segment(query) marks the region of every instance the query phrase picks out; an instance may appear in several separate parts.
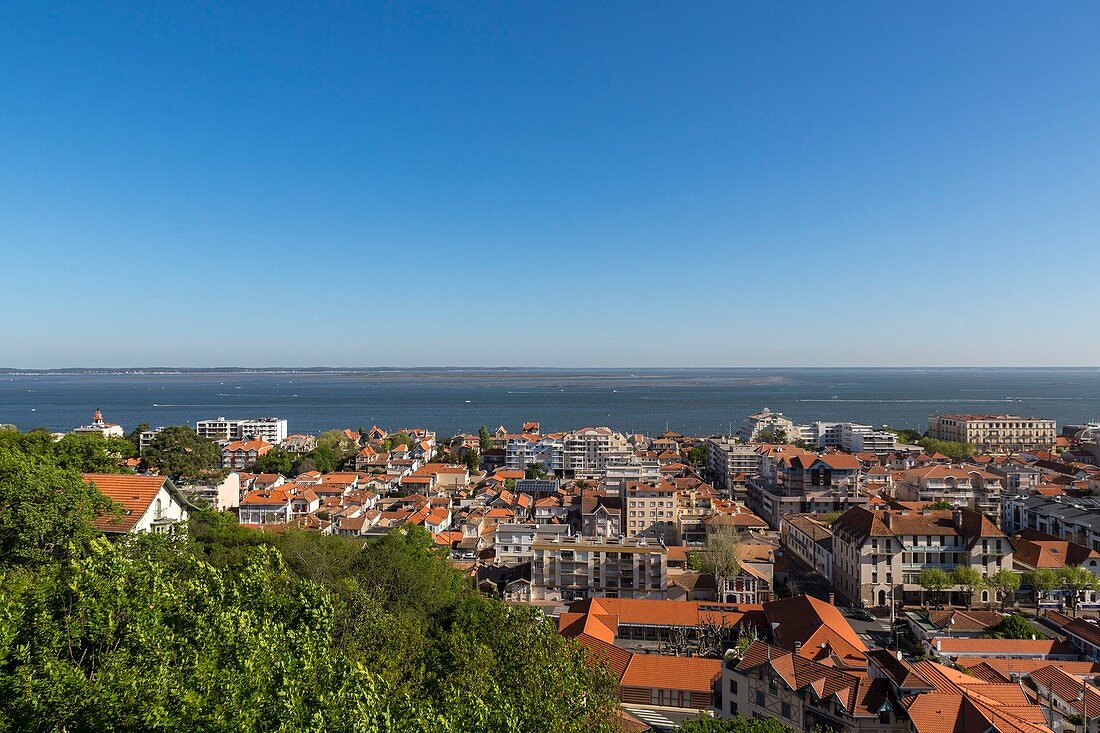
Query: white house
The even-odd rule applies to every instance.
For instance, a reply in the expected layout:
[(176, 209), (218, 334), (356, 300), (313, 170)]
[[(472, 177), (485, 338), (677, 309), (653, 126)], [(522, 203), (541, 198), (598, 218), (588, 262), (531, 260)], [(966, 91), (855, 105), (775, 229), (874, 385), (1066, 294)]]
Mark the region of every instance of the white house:
[(144, 532), (168, 533), (176, 523), (186, 521), (193, 507), (171, 482), (166, 477), (117, 474), (90, 474), (82, 474), (83, 479), (120, 506), (121, 514), (110, 514), (97, 518), (93, 523), (96, 528), (108, 534), (120, 534)]

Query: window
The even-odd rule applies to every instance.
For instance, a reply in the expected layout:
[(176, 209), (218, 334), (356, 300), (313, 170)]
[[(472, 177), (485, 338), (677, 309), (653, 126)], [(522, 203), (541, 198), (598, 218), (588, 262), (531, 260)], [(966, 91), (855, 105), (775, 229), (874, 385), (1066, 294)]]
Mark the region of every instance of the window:
[(765, 697), (763, 691), (757, 691), (755, 695), (755, 701), (757, 706), (763, 707), (765, 704)]
[(737, 681), (734, 679), (730, 679), (729, 684), (729, 692), (736, 695), (738, 690), (737, 685)]
[(879, 720), (880, 724), (890, 724), (890, 716), (889, 711), (883, 710), (879, 712)]
[(738, 712), (738, 707), (736, 702), (730, 700), (729, 709), (730, 714), (736, 716)]
[(783, 702), (781, 707), (782, 711), (782, 715), (784, 718), (791, 719), (791, 707), (789, 703)]

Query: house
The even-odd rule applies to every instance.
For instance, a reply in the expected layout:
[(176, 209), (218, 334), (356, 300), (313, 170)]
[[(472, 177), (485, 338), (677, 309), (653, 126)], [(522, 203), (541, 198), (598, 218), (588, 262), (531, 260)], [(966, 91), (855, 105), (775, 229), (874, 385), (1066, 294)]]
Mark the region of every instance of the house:
[(1097, 733), (1100, 729), (1100, 689), (1094, 684), (1095, 676), (1090, 683), (1089, 676), (1071, 674), (1058, 666), (1050, 665), (1031, 672), (1028, 677), (1036, 687), (1040, 699), (1046, 701), (1062, 720), (1064, 731), (1077, 728), (1068, 718), (1073, 717), (1085, 720), (1085, 733)]
[(890, 700), (890, 685), (887, 680), (866, 675), (865, 666), (857, 670), (843, 671), (786, 649), (757, 640), (739, 656), (734, 656), (724, 662), (715, 711), (722, 717), (772, 718), (795, 730), (829, 730), (863, 732), (901, 732), (907, 730), (907, 722), (897, 700)]
[(615, 645), (615, 617), (601, 611), (602, 600), (592, 599), (588, 609), (561, 629), (561, 633), (577, 640), (585, 648), (591, 661), (602, 665), (616, 681), (618, 697), (626, 705), (638, 705), (650, 708), (667, 708), (679, 710), (706, 710), (712, 707), (717, 682), (721, 675), (722, 664), (720, 660), (700, 657), (672, 656), (657, 654), (633, 653)]
[(187, 520), (193, 507), (167, 477), (115, 474), (84, 473), (81, 478), (119, 506), (120, 513), (101, 516), (93, 520), (93, 526), (106, 534), (115, 535), (146, 532), (159, 533), (170, 533), (174, 525)]
[(803, 595), (772, 601), (762, 606), (770, 628), (773, 644), (800, 657), (839, 669), (854, 670), (863, 668), (866, 663), (867, 647), (848, 622), (835, 606), (808, 595)]
[(221, 464), (222, 468), (241, 470), (251, 468), (259, 458), (269, 452), (273, 446), (265, 440), (260, 439), (232, 440), (221, 448)]

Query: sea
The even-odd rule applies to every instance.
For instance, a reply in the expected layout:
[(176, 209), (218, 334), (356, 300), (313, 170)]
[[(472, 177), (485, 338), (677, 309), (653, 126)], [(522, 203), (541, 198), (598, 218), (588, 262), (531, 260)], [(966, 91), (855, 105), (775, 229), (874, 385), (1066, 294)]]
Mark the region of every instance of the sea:
[(501, 425), (516, 432), (524, 421), (539, 421), (544, 432), (602, 424), (627, 433), (658, 434), (666, 430), (699, 435), (726, 434), (743, 426), (748, 415), (767, 407), (802, 423), (822, 420), (849, 421), (925, 430), (928, 416), (940, 412), (1007, 413), (1054, 418), (1061, 425), (1100, 420), (1100, 368), (801, 368), (599, 369), (383, 368), (327, 370), (129, 370), (114, 372), (0, 372), (0, 423), (64, 432), (89, 423), (95, 409), (127, 430), (143, 422), (155, 426), (186, 424), (212, 417), (246, 418), (275, 416), (288, 419), (290, 433), (317, 433), (326, 429), (380, 426), (386, 429), (425, 427), (443, 436)]

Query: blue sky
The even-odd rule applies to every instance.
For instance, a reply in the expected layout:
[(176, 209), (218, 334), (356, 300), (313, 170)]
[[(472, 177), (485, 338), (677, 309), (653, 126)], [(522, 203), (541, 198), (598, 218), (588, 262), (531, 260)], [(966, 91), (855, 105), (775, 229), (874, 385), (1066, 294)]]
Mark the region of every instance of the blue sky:
[(4, 275), (0, 366), (247, 365), (527, 365), (560, 366), (1100, 365), (1096, 320), (1100, 309), (1100, 104), (1095, 37), (1100, 4), (864, 3), (837, 8), (825, 3), (485, 3), (399, 4), (220, 2), (54, 8), (51, 3), (10, 3), (0, 8), (0, 244)]

